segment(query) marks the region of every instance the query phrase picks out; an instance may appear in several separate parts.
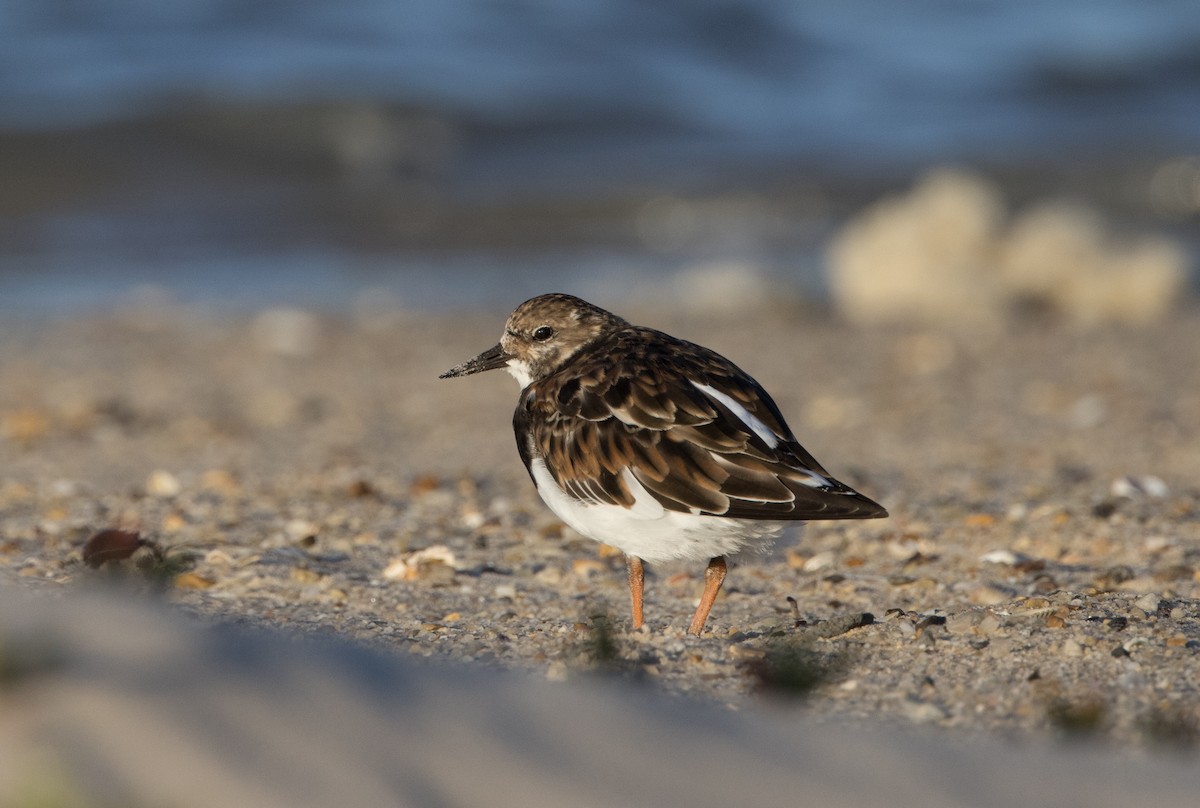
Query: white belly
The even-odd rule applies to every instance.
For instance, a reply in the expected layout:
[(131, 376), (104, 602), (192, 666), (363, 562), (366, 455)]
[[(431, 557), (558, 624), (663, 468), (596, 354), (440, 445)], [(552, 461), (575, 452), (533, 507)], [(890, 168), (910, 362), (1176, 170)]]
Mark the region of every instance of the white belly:
[(625, 553), (650, 562), (662, 562), (676, 559), (707, 560), (716, 556), (734, 554), (746, 548), (765, 552), (789, 522), (736, 519), (666, 510), (632, 478), (625, 479), (636, 497), (633, 508), (612, 505), (583, 503), (570, 496), (558, 486), (540, 458), (531, 461), (531, 470), (540, 495), (550, 509), (564, 522), (583, 535), (618, 548)]

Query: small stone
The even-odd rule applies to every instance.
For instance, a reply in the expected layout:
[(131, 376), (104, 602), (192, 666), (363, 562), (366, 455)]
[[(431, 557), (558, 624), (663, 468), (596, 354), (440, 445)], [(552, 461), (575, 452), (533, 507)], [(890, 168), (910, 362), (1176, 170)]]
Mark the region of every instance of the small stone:
[(901, 711), (905, 718), (915, 723), (921, 724), (930, 723), (942, 720), (947, 717), (945, 711), (937, 705), (927, 702), (916, 701), (911, 699), (906, 699), (902, 704)]
[(436, 583), (448, 583), (454, 579), (457, 560), (453, 552), (443, 545), (431, 545), (430, 547), (403, 555), (389, 563), (382, 573), (385, 580), (408, 580), (427, 579)]
[(980, 634), (985, 635), (992, 634), (1000, 628), (1001, 622), (997, 615), (989, 613), (980, 620), (976, 628)]
[(301, 567), (292, 567), (289, 572), (289, 576), (292, 581), (303, 584), (311, 584), (320, 581), (322, 577), (318, 572)]
[(1082, 648), (1079, 643), (1074, 640), (1069, 638), (1064, 642), (1060, 648), (1062, 655), (1069, 658), (1076, 658), (1082, 656)]
[(1160, 553), (1176, 544), (1171, 538), (1164, 536), (1158, 535), (1146, 538), (1143, 542), (1143, 549), (1146, 553), (1155, 554)]
[(209, 551), (204, 555), (203, 560), (205, 564), (215, 566), (233, 566), (235, 563), (234, 558), (225, 550), (220, 548), (216, 548)]
[(285, 525), (284, 530), (289, 541), (298, 543), (310, 539), (315, 539), (319, 531), (319, 526), (307, 520), (299, 519), (292, 519)]
[(765, 649), (748, 646), (744, 644), (735, 644), (728, 647), (727, 654), (728, 658), (738, 661), (761, 660), (765, 658), (766, 654)]
[(801, 569), (806, 572), (812, 572), (824, 569), (833, 565), (835, 561), (834, 553), (828, 551), (822, 551), (808, 558), (803, 564)]
[(572, 561), (572, 573), (582, 578), (591, 578), (604, 573), (607, 571), (606, 566), (599, 561), (593, 559), (581, 558)]
[(215, 580), (201, 575), (194, 572), (184, 572), (174, 577), (173, 584), (177, 589), (192, 590), (203, 590), (208, 589), (215, 585)]
[(987, 552), (979, 557), (980, 562), (1012, 566), (1018, 564), (1024, 557), (1016, 552), (1006, 549), (998, 549)]
[(152, 496), (162, 498), (170, 498), (178, 495), (182, 489), (180, 481), (170, 472), (160, 469), (152, 472), (147, 478), (145, 485), (146, 493)]
[(1148, 614), (1152, 614), (1157, 612), (1159, 603), (1161, 599), (1159, 595), (1154, 593), (1148, 593), (1134, 601), (1134, 607), (1142, 610)]
[(135, 532), (110, 529), (98, 532), (85, 543), (82, 552), (83, 561), (90, 567), (97, 568), (109, 561), (116, 561), (128, 558), (139, 549), (148, 543)]
[(1128, 475), (1115, 479), (1110, 487), (1110, 491), (1113, 496), (1133, 499), (1142, 497), (1159, 498), (1166, 498), (1169, 494), (1169, 489), (1166, 484), (1161, 478), (1151, 475), (1136, 476)]
[(551, 587), (556, 587), (562, 582), (563, 578), (562, 570), (555, 566), (547, 566), (535, 573), (534, 577), (538, 582)]
[(1005, 519), (1010, 522), (1019, 522), (1025, 519), (1029, 514), (1029, 508), (1027, 504), (1018, 502), (1010, 505), (1007, 509), (1005, 515)]
[(953, 634), (964, 634), (969, 632), (977, 626), (983, 617), (983, 613), (976, 610), (967, 610), (947, 616), (945, 625), (948, 631)]

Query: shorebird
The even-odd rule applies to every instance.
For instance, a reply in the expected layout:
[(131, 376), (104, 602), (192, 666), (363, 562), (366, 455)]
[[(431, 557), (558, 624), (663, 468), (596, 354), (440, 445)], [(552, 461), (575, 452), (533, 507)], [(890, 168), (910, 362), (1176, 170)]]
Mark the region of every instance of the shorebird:
[(644, 564), (678, 559), (707, 560), (704, 591), (687, 630), (700, 635), (727, 573), (726, 556), (746, 549), (767, 549), (787, 524), (807, 520), (880, 518), (888, 515), (882, 506), (835, 479), (798, 443), (772, 398), (752, 377), (715, 351), (649, 328), (635, 326), (612, 313), (567, 294), (546, 294), (525, 301), (508, 317), (500, 343), (442, 374), (440, 378), (463, 376), (498, 368), (508, 369), (522, 387), (513, 422), (519, 453), (542, 499), (561, 520), (581, 534), (620, 549), (626, 557), (634, 629), (643, 625)]

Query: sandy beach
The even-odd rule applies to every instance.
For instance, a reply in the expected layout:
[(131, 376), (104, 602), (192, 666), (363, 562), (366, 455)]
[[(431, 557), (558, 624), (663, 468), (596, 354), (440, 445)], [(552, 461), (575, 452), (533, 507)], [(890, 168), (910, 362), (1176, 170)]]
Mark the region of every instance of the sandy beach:
[[(703, 638), (684, 635), (703, 570), (675, 564), (650, 570), (646, 628), (630, 633), (621, 556), (569, 531), (540, 503), (517, 458), (509, 424), (517, 388), (505, 374), (439, 382), (436, 374), (496, 341), (504, 311), (448, 317), (402, 313), (362, 315), (272, 311), (242, 317), (167, 306), (47, 323), (6, 325), (0, 376), (0, 563), (8, 587), (71, 592), (102, 581), (139, 591), (161, 584), (171, 608), (204, 621), (337, 636), (389, 653), (426, 656), (568, 679), (600, 666), (638, 679), (658, 692), (746, 708), (798, 646), (820, 674), (803, 710), (830, 719), (1046, 736), (1068, 731), (1139, 745), (1197, 735), (1200, 637), (1200, 455), (1197, 446), (1200, 314), (1190, 308), (1146, 329), (1077, 330), (1036, 318), (987, 334), (894, 328), (851, 328), (818, 309), (789, 305), (757, 314), (700, 317), (634, 306), (625, 315), (711, 346), (740, 362), (772, 391), (801, 440), (831, 471), (889, 507), (891, 519), (854, 524), (815, 523), (769, 555), (738, 557)], [(157, 543), (170, 563), (147, 577), (130, 562), (91, 569), (80, 558), (84, 541), (107, 527), (133, 531)]]

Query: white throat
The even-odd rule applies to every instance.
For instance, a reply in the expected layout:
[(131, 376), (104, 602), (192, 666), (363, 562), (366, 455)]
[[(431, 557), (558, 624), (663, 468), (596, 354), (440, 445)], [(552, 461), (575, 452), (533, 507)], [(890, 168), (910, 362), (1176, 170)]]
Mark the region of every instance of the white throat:
[(506, 369), (517, 381), (522, 389), (528, 386), (531, 380), (531, 375), (527, 364), (519, 359), (513, 358), (508, 361)]

